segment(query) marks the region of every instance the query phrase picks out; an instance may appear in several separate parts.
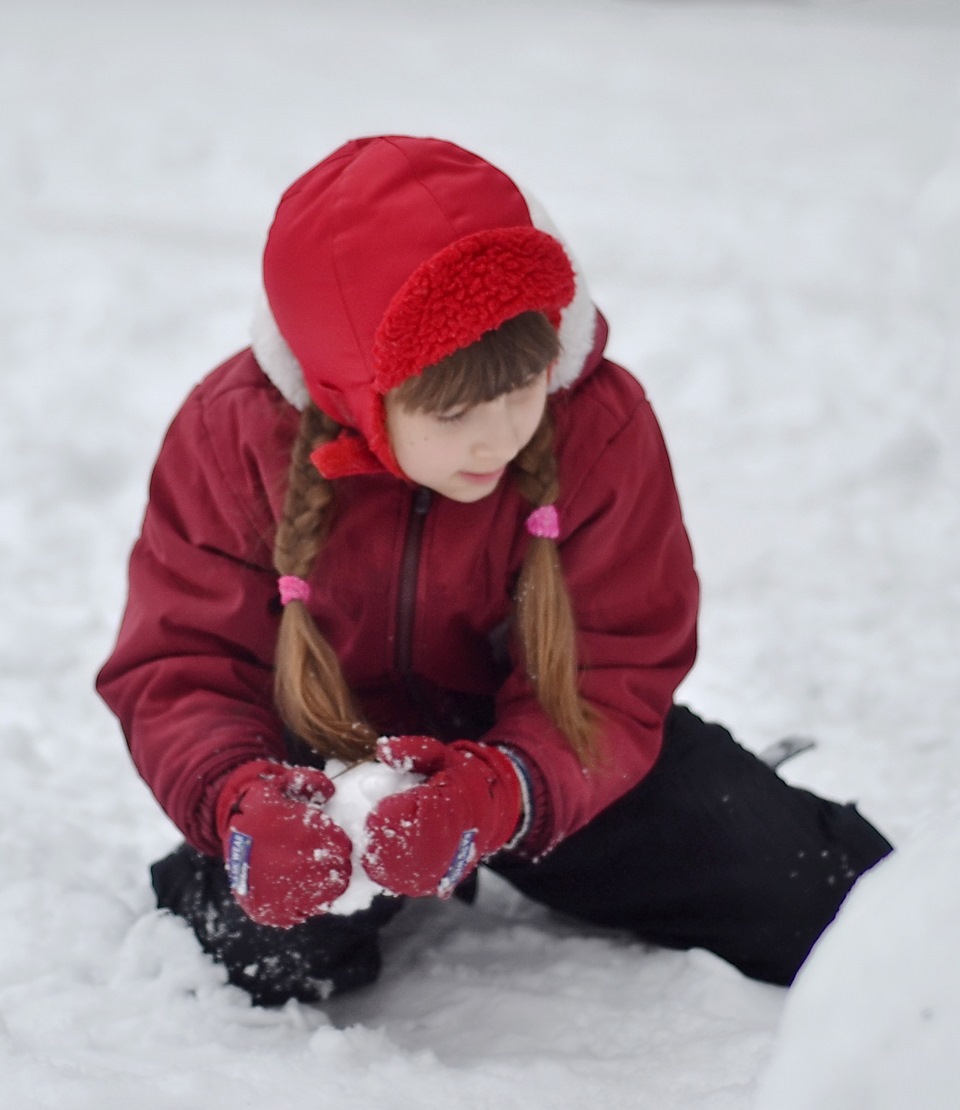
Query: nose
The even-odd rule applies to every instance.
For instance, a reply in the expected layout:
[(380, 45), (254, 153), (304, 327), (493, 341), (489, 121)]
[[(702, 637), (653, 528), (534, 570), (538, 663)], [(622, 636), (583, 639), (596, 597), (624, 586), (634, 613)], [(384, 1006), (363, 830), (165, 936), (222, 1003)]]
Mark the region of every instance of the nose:
[(504, 465), (514, 458), (523, 445), (522, 440), (522, 432), (511, 408), (503, 397), (481, 405), (480, 420), (477, 425), (472, 451), (475, 458), (491, 464), (491, 469)]

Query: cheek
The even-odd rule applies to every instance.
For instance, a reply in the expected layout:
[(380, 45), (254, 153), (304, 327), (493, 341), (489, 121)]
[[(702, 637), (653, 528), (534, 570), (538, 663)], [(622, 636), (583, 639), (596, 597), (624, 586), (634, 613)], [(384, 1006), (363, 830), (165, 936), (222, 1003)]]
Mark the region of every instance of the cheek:
[(531, 405), (526, 415), (526, 441), (528, 442), (533, 437), (543, 418), (546, 407), (546, 397), (545, 393), (535, 403)]
[(410, 478), (429, 480), (436, 472), (444, 470), (453, 454), (447, 437), (434, 435), (428, 431), (410, 429), (395, 446), (395, 452), (399, 465)]
[(426, 438), (414, 432), (408, 432), (395, 438), (394, 448), (397, 459), (401, 466), (406, 469), (415, 464), (423, 449), (422, 445)]
[(402, 469), (406, 469), (407, 464), (414, 463), (417, 457), (425, 451), (430, 438), (429, 431), (419, 419), (402, 411), (392, 413), (388, 407), (387, 428), (394, 454)]

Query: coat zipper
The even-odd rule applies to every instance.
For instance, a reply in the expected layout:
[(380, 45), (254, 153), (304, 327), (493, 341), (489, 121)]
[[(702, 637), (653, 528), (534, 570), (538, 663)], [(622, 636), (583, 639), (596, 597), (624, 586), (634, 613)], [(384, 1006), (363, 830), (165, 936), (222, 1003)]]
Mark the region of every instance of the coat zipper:
[(396, 671), (412, 694), (413, 662), (413, 634), (421, 549), (426, 520), (432, 501), (432, 495), (429, 489), (421, 487), (414, 493), (403, 551), (398, 597), (395, 660)]

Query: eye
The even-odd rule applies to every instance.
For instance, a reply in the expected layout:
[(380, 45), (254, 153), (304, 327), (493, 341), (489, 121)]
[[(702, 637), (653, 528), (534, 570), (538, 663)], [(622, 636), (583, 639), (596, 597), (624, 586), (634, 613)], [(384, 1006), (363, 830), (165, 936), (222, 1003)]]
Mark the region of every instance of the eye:
[(463, 419), (468, 410), (468, 407), (461, 408), (447, 411), (435, 414), (435, 419), (442, 424), (453, 424)]

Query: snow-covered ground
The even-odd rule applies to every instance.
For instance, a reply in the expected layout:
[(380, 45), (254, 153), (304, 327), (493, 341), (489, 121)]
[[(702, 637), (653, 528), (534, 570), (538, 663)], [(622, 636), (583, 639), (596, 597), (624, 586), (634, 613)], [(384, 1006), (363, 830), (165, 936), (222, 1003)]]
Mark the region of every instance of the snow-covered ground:
[[(960, 5), (952, 0), (713, 3), (588, 0), (179, 2), (10, 0), (2, 5), (0, 160), (0, 453), (0, 613), (0, 1103), (19, 1108), (463, 1107), (747, 1110), (761, 1091), (764, 1110), (831, 1109), (960, 1105), (960, 1079), (946, 1048), (960, 1041), (956, 978), (935, 973), (953, 961), (960, 913), (958, 791), (960, 575)], [(298, 173), (349, 136), (393, 130), (450, 137), (499, 161), (542, 198), (576, 250), (613, 328), (611, 350), (646, 382), (667, 432), (705, 589), (701, 662), (681, 693), (701, 712), (727, 721), (752, 748), (790, 731), (817, 735), (820, 747), (787, 767), (789, 778), (860, 805), (904, 850), (863, 882), (790, 993), (749, 982), (707, 954), (659, 952), (552, 918), (491, 880), (476, 907), (418, 903), (396, 921), (381, 985), (325, 1006), (255, 1011), (200, 954), (184, 926), (153, 911), (145, 868), (176, 836), (130, 768), (116, 725), (92, 694), (92, 674), (110, 648), (124, 594), (124, 566), (162, 430), (192, 381), (245, 341), (263, 234), (280, 191)], [(926, 1086), (917, 1101), (902, 1084), (921, 1065)]]

